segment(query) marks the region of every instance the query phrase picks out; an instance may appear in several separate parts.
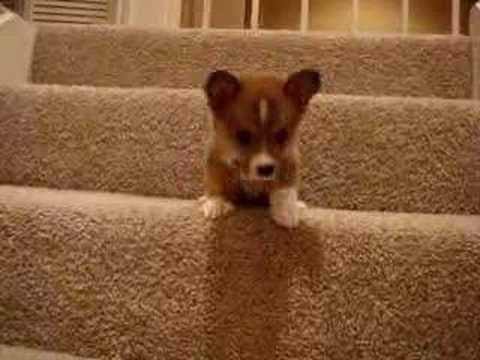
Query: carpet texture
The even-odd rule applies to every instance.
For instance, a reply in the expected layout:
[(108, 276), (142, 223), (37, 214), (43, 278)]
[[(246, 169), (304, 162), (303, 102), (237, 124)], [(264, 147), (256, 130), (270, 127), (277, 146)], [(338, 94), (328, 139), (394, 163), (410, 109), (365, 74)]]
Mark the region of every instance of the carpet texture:
[[(52, 86), (30, 86), (19, 88), (0, 88), (0, 154), (0, 183), (67, 189), (98, 190), (180, 198), (193, 198), (202, 195), (203, 151), (207, 112), (203, 94), (199, 90), (131, 89), (107, 89)], [(432, 213), (480, 214), (480, 104), (473, 101), (463, 101), (396, 98), (379, 98), (325, 95), (316, 97), (303, 124), (302, 149), (304, 159), (302, 196), (310, 205), (355, 210), (379, 210)]]
[(249, 33), (233, 30), (204, 32), (197, 30), (170, 31), (119, 27), (89, 26), (69, 27), (68, 26), (40, 26), (34, 59), (33, 74), (34, 82), (73, 85), (116, 86), (124, 87), (147, 86), (174, 87), (197, 87), (201, 85), (209, 72), (221, 68), (241, 73), (258, 71), (284, 75), (302, 67), (317, 67), (324, 75), (325, 92), (364, 95), (388, 95), (455, 98), (470, 98), (472, 91), (472, 54), (470, 38), (464, 37), (420, 36), (416, 37), (390, 36), (366, 36), (332, 35), (316, 33), (306, 35), (292, 32), (271, 32)]
[(0, 307), (0, 342), (74, 353), (80, 356), (131, 359), (371, 359), (476, 359), (480, 353), (480, 265), (480, 216), (471, 216), (371, 213), (314, 209), (306, 213), (300, 227), (294, 233), (275, 226), (262, 210), (246, 210), (214, 223), (204, 220), (195, 202), (114, 195), (1, 186), (0, 191)]
[(86, 359), (82, 359), (64, 354), (50, 352), (46, 352), (16, 347), (0, 346), (0, 360), (88, 360)]
[[(169, 31), (119, 27), (39, 25), (32, 70), (34, 84), (0, 88), (0, 343), (21, 348), (0, 347), (0, 360), (74, 360), (67, 355), (116, 360), (249, 359), (310, 360), (383, 359), (480, 360), (480, 102), (465, 100), (472, 95), (472, 41), (465, 37), (352, 36), (279, 32), (243, 33), (239, 31)], [(218, 222), (204, 219), (194, 198), (202, 193), (203, 146), (208, 115), (203, 93), (198, 89), (211, 69), (224, 68), (241, 73), (257, 71), (283, 75), (305, 66), (319, 68), (325, 76), (324, 94), (315, 97), (302, 126), (302, 196), (309, 204), (298, 229), (289, 231), (274, 225), (266, 210), (245, 208)], [(53, 351), (41, 354), (23, 347)]]

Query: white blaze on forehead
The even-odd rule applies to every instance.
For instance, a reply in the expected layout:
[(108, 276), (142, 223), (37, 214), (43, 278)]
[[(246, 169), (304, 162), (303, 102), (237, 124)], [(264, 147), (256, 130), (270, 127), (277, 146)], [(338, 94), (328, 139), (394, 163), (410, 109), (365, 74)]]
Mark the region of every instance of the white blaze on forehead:
[(265, 124), (268, 118), (268, 110), (269, 112), (268, 105), (268, 101), (265, 99), (260, 99), (259, 106), (259, 114), (260, 120), (262, 124)]

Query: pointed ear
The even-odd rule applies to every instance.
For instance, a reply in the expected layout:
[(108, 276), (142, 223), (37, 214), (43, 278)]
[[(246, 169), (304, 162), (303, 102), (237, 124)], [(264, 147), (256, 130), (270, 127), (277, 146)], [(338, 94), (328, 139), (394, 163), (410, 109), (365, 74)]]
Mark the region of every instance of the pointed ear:
[(223, 109), (235, 99), (240, 89), (240, 82), (235, 76), (228, 72), (223, 70), (219, 70), (210, 74), (204, 87), (204, 90), (207, 96), (209, 104), (212, 110), (219, 111)]
[(305, 69), (298, 72), (294, 73), (289, 77), (284, 86), (284, 92), (286, 96), (293, 100), (296, 105), (303, 111), (306, 107), (313, 96), (319, 91), (321, 84), (321, 77), (320, 73), (314, 70)]

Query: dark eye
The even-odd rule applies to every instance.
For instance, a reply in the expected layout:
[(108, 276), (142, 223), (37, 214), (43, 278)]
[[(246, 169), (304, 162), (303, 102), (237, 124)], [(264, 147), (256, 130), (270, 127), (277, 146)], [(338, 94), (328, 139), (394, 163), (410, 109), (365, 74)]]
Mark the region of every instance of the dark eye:
[(275, 140), (278, 144), (284, 144), (288, 139), (288, 135), (289, 137), (288, 131), (285, 129), (283, 129), (278, 131), (274, 134)]
[(236, 134), (237, 141), (242, 145), (246, 146), (251, 144), (253, 141), (253, 136), (251, 132), (247, 130), (239, 130)]

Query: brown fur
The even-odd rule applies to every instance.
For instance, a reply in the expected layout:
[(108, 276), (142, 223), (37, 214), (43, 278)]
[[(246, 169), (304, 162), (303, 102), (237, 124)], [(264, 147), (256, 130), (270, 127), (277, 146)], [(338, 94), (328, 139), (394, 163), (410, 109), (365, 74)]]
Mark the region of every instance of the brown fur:
[[(298, 148), (298, 126), (309, 100), (318, 89), (311, 81), (315, 82), (315, 78), (301, 78), (302, 72), (296, 73), (286, 81), (271, 77), (252, 77), (239, 80), (224, 71), (212, 74), (205, 87), (213, 117), (213, 125), (207, 150), (205, 181), (206, 195), (219, 195), (234, 203), (268, 204), (268, 195), (275, 189), (298, 186), (298, 171), (300, 160)], [(275, 162), (277, 171), (275, 179), (270, 180), (256, 180), (248, 179), (252, 158), (262, 152), (266, 152)], [(261, 121), (259, 108), (261, 99), (268, 104), (268, 116), (265, 122)], [(241, 142), (241, 133), (249, 140), (247, 144)]]

